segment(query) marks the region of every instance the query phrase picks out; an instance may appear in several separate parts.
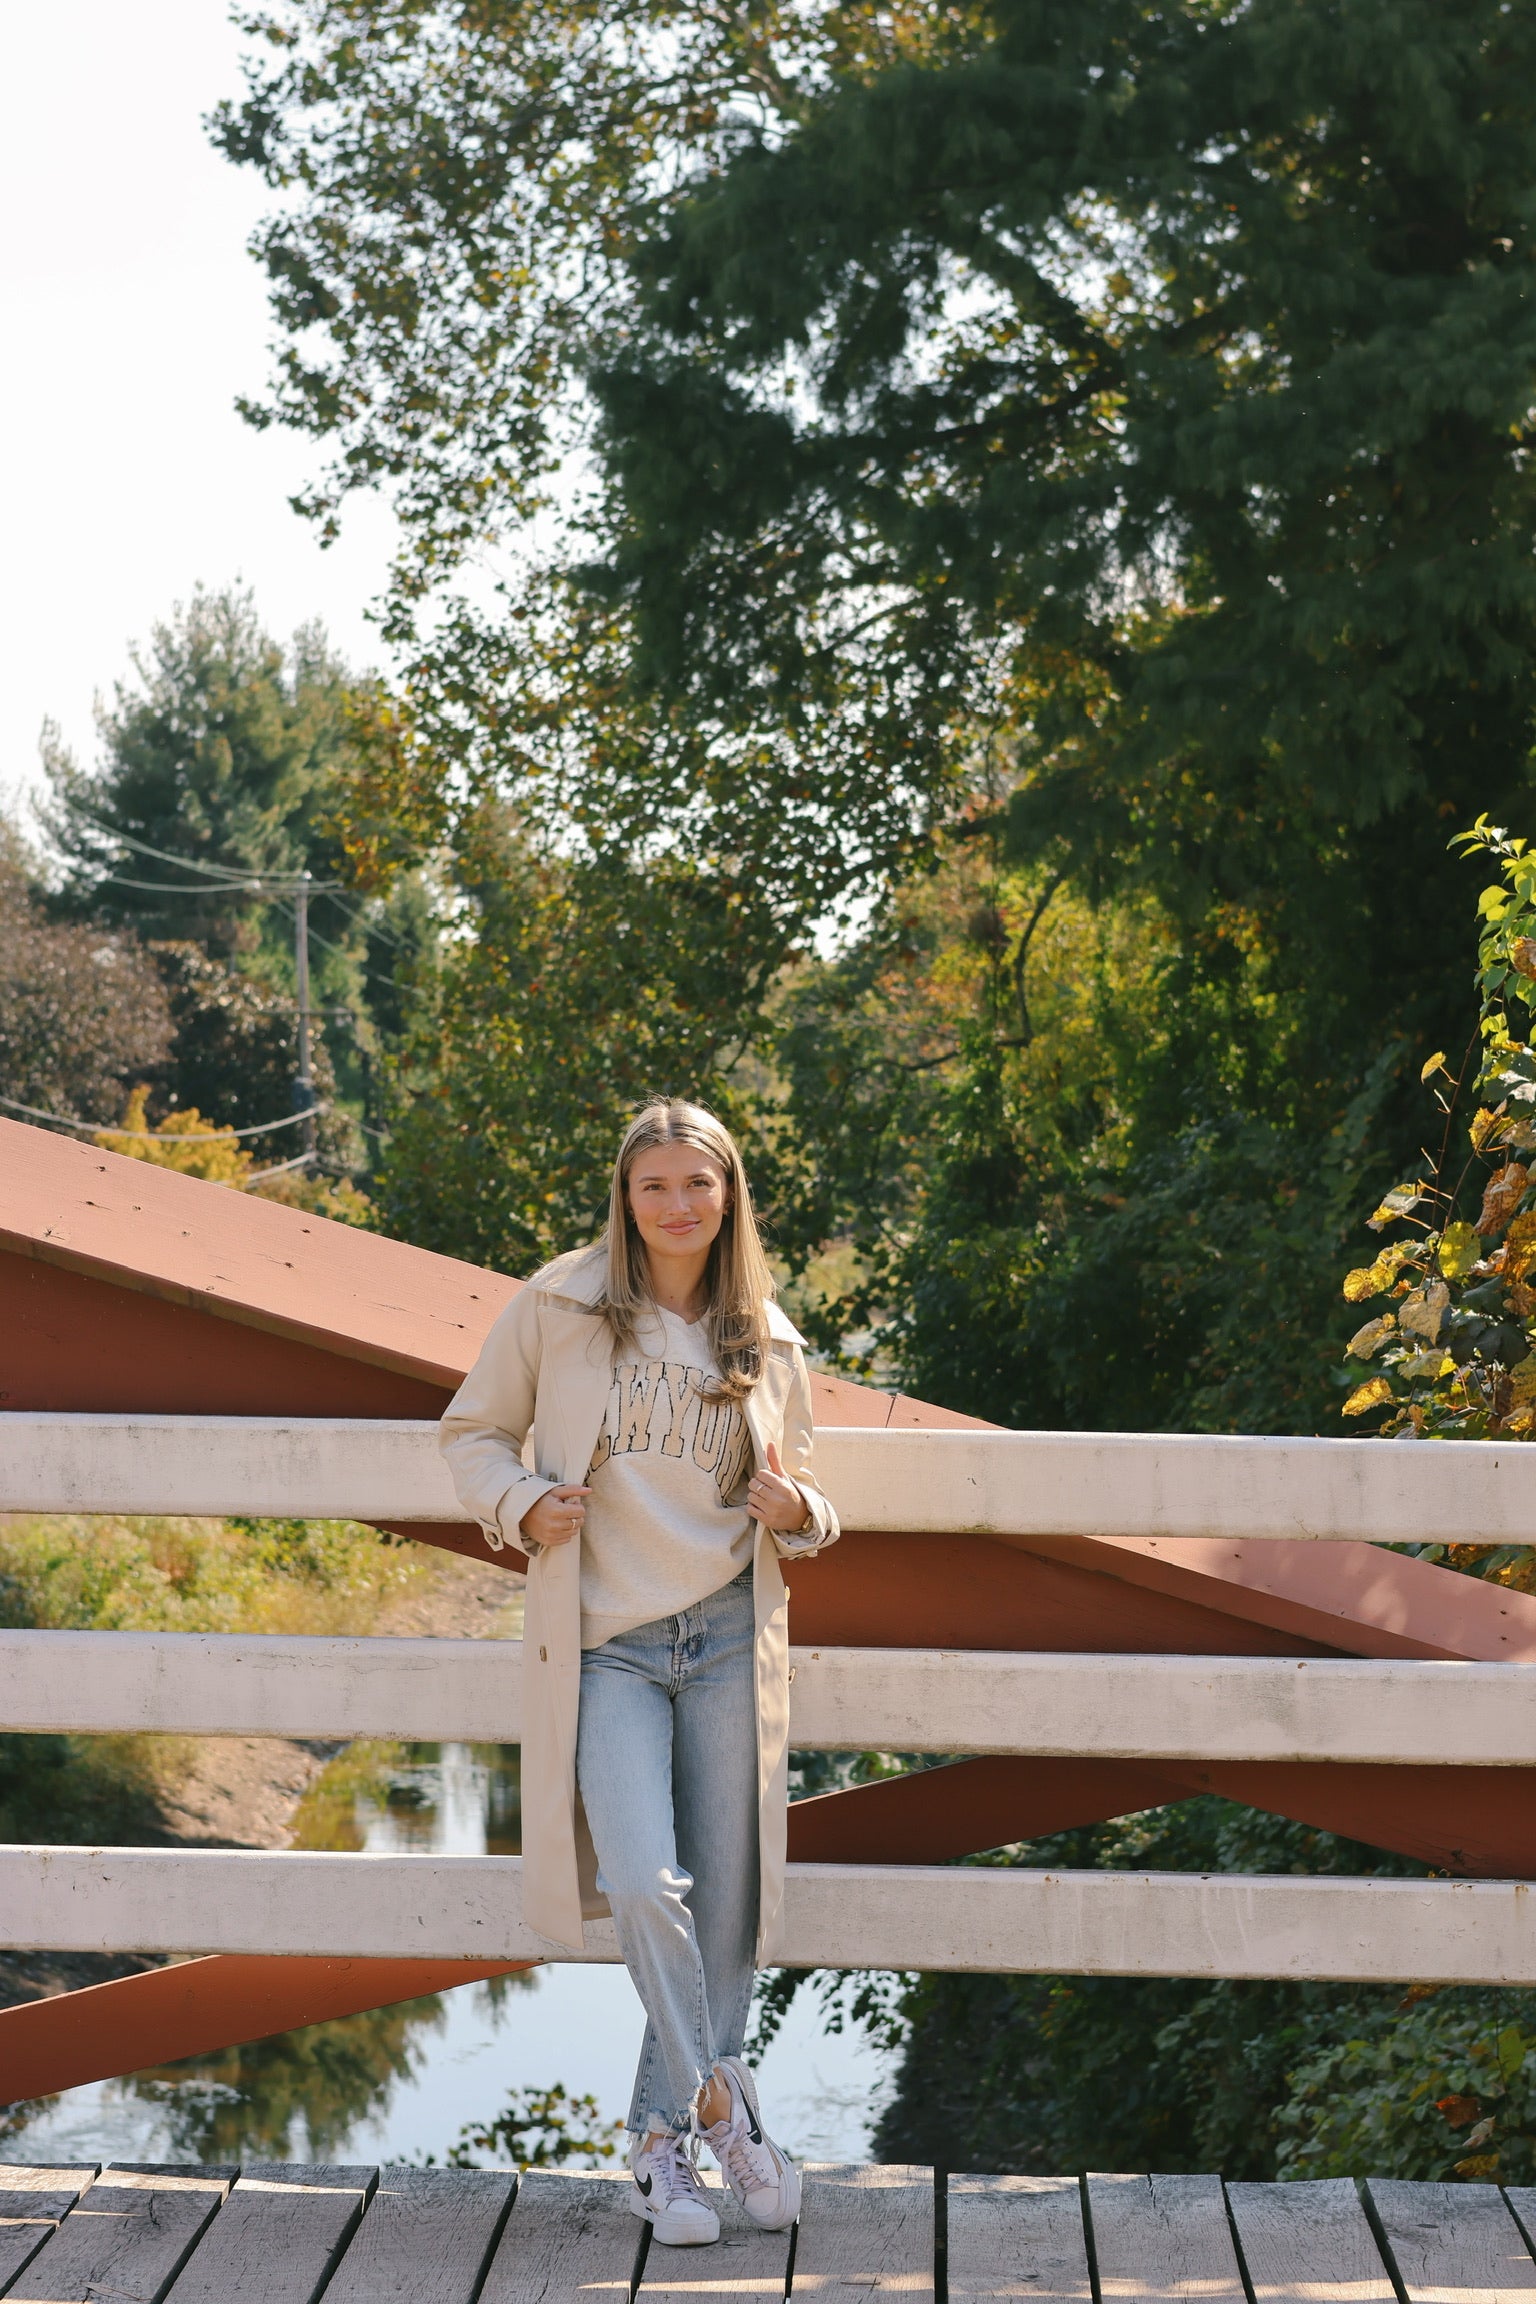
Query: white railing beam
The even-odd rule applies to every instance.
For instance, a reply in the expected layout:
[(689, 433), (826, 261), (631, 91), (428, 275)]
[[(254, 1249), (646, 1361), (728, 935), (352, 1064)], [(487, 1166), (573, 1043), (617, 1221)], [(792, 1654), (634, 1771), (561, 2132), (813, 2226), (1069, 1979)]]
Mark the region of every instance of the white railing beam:
[[(781, 1960), (790, 1965), (960, 1971), (1536, 1984), (1536, 1891), (1524, 1883), (1189, 1875), (830, 1865), (789, 1867)], [(567, 1956), (529, 1931), (521, 1916), (521, 1866), (518, 1858), (0, 1847), (0, 1946), (68, 1950), (507, 1959)], [(609, 1962), (618, 1956), (610, 1923), (590, 1924), (585, 1958)]]
[[(1536, 1663), (799, 1648), (792, 1650), (791, 1735), (801, 1748), (1206, 1761), (1312, 1761), (1529, 1766), (1536, 1764)], [(522, 1644), (513, 1640), (275, 1637), (202, 1634), (0, 1631), (0, 1732), (131, 1732), (516, 1743), (521, 1740)]]
[[(1458, 1541), (1470, 1526), (1486, 1542), (1527, 1542), (1536, 1526), (1536, 1450), (1518, 1443), (1385, 1445), (1377, 1440), (925, 1430), (829, 1429), (818, 1433), (818, 1471), (848, 1526), (896, 1532), (1180, 1539)], [(235, 1514), (452, 1522), (464, 1519), (436, 1448), (434, 1425), (416, 1422), (0, 1414), (0, 1511)]]

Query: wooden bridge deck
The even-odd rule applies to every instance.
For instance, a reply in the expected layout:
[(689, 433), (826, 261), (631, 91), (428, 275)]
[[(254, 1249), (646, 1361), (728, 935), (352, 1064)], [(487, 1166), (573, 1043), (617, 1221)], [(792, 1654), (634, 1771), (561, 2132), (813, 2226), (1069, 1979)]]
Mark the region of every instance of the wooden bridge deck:
[(0, 2295), (19, 2304), (314, 2304), (527, 2304), (588, 2297), (610, 2304), (704, 2304), (718, 2298), (854, 2297), (856, 2292), (896, 2290), (912, 2304), (960, 2304), (1012, 2297), (1067, 2304), (1193, 2299), (1213, 2304), (1529, 2304), (1536, 2295), (1536, 2191), (1379, 2181), (1226, 2186), (1215, 2176), (1049, 2178), (954, 2176), (936, 2186), (929, 2169), (861, 2164), (807, 2169), (803, 2218), (794, 2235), (758, 2235), (725, 2202), (720, 2245), (688, 2252), (655, 2247), (628, 2212), (620, 2177), (375, 2167), (0, 2167)]

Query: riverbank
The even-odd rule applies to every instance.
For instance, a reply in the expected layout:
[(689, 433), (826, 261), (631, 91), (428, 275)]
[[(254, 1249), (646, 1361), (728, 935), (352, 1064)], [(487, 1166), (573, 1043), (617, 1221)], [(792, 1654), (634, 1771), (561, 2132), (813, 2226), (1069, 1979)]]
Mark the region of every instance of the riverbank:
[[(290, 1537), (287, 1574), (280, 1562), (264, 1589), (248, 1594), (245, 1551), (275, 1548), (260, 1535), (223, 1543), (202, 1524), (130, 1523), (98, 1525), (0, 1517), (0, 1568), (12, 1622), (94, 1623), (97, 1628), (261, 1630), (320, 1630), (385, 1637), (510, 1638), (522, 1631), (522, 1581), (495, 1567), (422, 1546), (387, 1546), (365, 1529), (353, 1532), (344, 1557), (335, 1544), (318, 1575)], [(344, 1747), (334, 1742), (245, 1737), (199, 1739), (9, 1739), (20, 1821), (47, 1838), (84, 1836), (107, 1844), (280, 1850), (294, 1844), (305, 1800)], [(153, 1956), (62, 1953), (42, 1949), (0, 1953), (0, 2007), (50, 1996), (160, 1965)], [(52, 1780), (54, 1801), (39, 1800), (37, 1785)], [(210, 1574), (198, 1540), (223, 1570)]]

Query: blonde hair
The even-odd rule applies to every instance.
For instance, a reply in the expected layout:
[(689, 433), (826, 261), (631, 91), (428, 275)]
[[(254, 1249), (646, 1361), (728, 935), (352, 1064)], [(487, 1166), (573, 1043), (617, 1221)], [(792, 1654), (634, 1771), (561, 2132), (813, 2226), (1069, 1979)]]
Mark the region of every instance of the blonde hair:
[(627, 1129), (612, 1173), (608, 1222), (604, 1236), (607, 1253), (606, 1287), (601, 1307), (619, 1347), (633, 1342), (639, 1317), (654, 1307), (647, 1256), (637, 1233), (628, 1200), (628, 1177), (638, 1155), (666, 1144), (687, 1144), (710, 1156), (725, 1172), (728, 1201), (721, 1229), (711, 1246), (705, 1277), (707, 1297), (704, 1326), (721, 1381), (704, 1396), (740, 1405), (762, 1376), (767, 1339), (766, 1305), (774, 1296), (774, 1284), (758, 1230), (741, 1152), (727, 1127), (706, 1108), (678, 1099), (659, 1099), (642, 1108)]

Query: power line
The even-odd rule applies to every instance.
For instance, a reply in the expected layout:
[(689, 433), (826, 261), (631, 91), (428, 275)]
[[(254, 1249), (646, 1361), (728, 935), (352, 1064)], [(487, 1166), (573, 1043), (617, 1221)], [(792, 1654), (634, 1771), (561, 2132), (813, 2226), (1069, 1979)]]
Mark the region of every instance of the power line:
[(282, 1163), (255, 1171), (241, 1180), (241, 1188), (246, 1189), (268, 1178), (292, 1172), (310, 1165), (314, 1156), (311, 1152), (307, 1151)]
[(266, 895), (259, 882), (244, 882), (237, 884), (218, 882), (206, 885), (150, 883), (110, 872), (99, 875), (97, 886), (111, 885), (160, 894), (190, 896), (205, 900), (217, 896), (245, 893), (255, 895)]
[[(237, 889), (248, 890), (253, 882), (269, 882), (275, 889), (289, 889), (308, 877), (304, 874), (266, 873), (254, 868), (240, 869), (199, 861), (158, 848), (95, 818), (86, 809), (76, 807), (75, 812), (102, 837), (122, 846)], [(341, 883), (312, 883), (313, 888), (339, 888)]]
[[(0, 1094), (0, 1105), (34, 1119), (92, 1134), (110, 1134), (137, 1141), (198, 1142), (184, 1131), (174, 1130), (147, 1131), (122, 1129), (111, 1122), (88, 1123), (29, 1106)], [(331, 1109), (330, 1104), (317, 1104), (277, 1120), (240, 1127), (211, 1124), (217, 1137), (245, 1138), (264, 1134), (299, 1123), (312, 1115)]]

